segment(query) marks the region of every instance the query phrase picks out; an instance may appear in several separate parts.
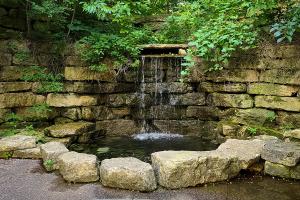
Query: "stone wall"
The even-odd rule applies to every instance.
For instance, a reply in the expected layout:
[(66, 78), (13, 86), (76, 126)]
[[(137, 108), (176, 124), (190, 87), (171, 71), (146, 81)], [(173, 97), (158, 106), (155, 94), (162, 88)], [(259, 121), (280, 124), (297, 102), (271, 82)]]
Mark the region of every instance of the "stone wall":
[[(99, 73), (91, 71), (80, 59), (71, 46), (67, 46), (62, 58), (63, 64), (59, 70), (64, 74), (64, 88), (62, 92), (39, 94), (36, 88), (39, 83), (21, 81), (23, 69), (33, 65), (48, 66), (58, 56), (55, 52), (55, 48), (49, 43), (41, 43), (22, 40), (0, 40), (0, 119), (1, 127), (6, 127), (6, 115), (12, 112), (22, 116), (23, 120), (32, 122), (36, 125), (50, 125), (54, 123), (59, 123), (82, 120), (96, 122), (97, 130), (108, 135), (131, 135), (141, 131), (145, 126), (148, 130), (157, 131), (169, 131), (175, 133), (200, 136), (210, 139), (219, 139), (225, 137), (242, 137), (252, 134), (266, 133), (271, 134), (280, 134), (287, 129), (295, 129), (300, 127), (300, 100), (299, 96), (300, 80), (300, 45), (266, 46), (248, 54), (240, 55), (225, 69), (219, 72), (204, 73), (200, 64), (184, 82), (180, 81), (180, 58), (144, 57), (144, 66), (138, 69), (130, 68), (125, 70), (111, 69), (106, 72)], [(41, 113), (32, 112), (31, 107), (46, 102), (53, 110)], [(29, 52), (28, 57), (20, 56), (20, 52)], [(14, 49), (10, 49), (13, 43)]]

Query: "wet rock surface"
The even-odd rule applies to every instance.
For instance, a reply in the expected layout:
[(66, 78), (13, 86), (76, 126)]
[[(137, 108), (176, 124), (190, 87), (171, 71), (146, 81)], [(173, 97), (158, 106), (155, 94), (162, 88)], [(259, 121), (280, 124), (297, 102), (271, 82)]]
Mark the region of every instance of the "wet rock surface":
[(141, 191), (151, 191), (155, 190), (157, 186), (153, 170), (150, 164), (141, 161), (135, 158), (131, 157), (125, 158), (115, 158), (103, 160), (100, 167), (100, 173), (101, 181), (104, 186), (115, 187), (125, 189)]

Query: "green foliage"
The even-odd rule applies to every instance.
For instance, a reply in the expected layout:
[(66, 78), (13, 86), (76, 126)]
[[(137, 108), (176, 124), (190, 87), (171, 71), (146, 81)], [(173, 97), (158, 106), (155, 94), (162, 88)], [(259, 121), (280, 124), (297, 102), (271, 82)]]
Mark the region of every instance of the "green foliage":
[(274, 33), (274, 37), (277, 39), (277, 43), (284, 41), (292, 42), (293, 37), (295, 32), (300, 29), (300, 3), (296, 1), (290, 1), (287, 6), (283, 12), (284, 12), (283, 16), (279, 18), (278, 22), (272, 25), (270, 32)]
[(48, 104), (47, 103), (43, 103), (41, 104), (37, 104), (30, 108), (30, 110), (34, 112), (39, 113), (51, 112), (52, 110)]
[(12, 158), (13, 154), (12, 150), (11, 152), (0, 152), (0, 158), (7, 159), (8, 159)]
[(17, 128), (17, 125), (22, 121), (22, 117), (18, 115), (17, 114), (12, 112), (12, 113), (7, 114), (5, 118), (5, 121), (8, 122), (8, 126), (9, 125), (13, 128)]
[(257, 134), (257, 128), (249, 127), (248, 126), (247, 130), (250, 135), (253, 136)]
[(14, 128), (10, 128), (12, 129), (8, 129), (0, 130), (0, 137), (5, 137), (12, 136), (18, 133), (18, 132), (19, 131)]
[(50, 159), (46, 160), (43, 162), (43, 164), (47, 171), (51, 171), (53, 169), (54, 161)]
[(63, 83), (61, 82), (63, 79), (63, 75), (61, 74), (54, 74), (53, 72), (49, 72), (47, 68), (42, 67), (38, 66), (30, 66), (32, 67), (25, 68), (22, 73), (23, 73), (22, 80), (27, 81), (35, 82), (39, 82), (40, 84), (37, 90), (39, 93), (54, 92), (61, 92), (63, 89)]
[[(111, 67), (116, 68), (120, 68), (128, 66), (139, 66), (139, 58), (140, 50), (138, 46), (140, 44), (148, 43), (151, 39), (150, 35), (150, 31), (146, 30), (138, 29), (131, 29), (131, 31), (125, 34), (125, 33), (106, 34), (104, 33), (91, 33), (91, 35), (85, 37), (78, 41), (77, 46), (76, 44), (77, 49), (80, 53), (83, 60), (90, 64), (90, 69), (97, 71), (105, 71)], [(107, 65), (103, 62), (105, 58), (109, 58), (113, 60), (112, 66)]]
[(267, 121), (272, 123), (273, 122), (276, 120), (276, 113), (274, 111), (270, 111), (269, 113), (268, 111), (267, 117)]

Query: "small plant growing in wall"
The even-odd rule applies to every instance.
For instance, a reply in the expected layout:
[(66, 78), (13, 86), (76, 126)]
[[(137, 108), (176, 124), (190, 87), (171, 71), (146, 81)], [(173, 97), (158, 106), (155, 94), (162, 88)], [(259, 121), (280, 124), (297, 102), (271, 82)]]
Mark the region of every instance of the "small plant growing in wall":
[(31, 67), (24, 69), (23, 72), (22, 80), (27, 81), (34, 82), (38, 82), (39, 84), (37, 91), (38, 93), (57, 92), (61, 92), (63, 89), (63, 85), (62, 81), (63, 79), (63, 75), (61, 74), (55, 74), (51, 72), (48, 71), (47, 68), (38, 66), (31, 66)]
[(257, 128), (249, 127), (248, 126), (247, 131), (251, 136), (253, 136), (257, 134)]
[(44, 166), (47, 171), (52, 171), (54, 166), (54, 161), (50, 159), (46, 160), (43, 162), (43, 164)]

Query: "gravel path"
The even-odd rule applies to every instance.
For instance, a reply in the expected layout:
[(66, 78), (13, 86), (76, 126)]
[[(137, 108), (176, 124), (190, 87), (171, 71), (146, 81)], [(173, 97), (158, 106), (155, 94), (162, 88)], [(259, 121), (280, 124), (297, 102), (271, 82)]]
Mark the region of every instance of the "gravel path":
[(104, 188), (100, 183), (86, 184), (67, 184), (58, 174), (52, 173), (46, 173), (40, 164), (40, 161), (32, 160), (20, 160), (12, 159), (10, 160), (0, 160), (0, 200), (64, 200), (68, 199), (73, 200), (83, 200), (114, 199), (140, 199), (175, 200), (192, 200), (196, 199), (203, 200), (255, 200), (295, 200), (300, 199), (300, 182), (289, 182), (281, 180), (274, 180), (270, 177), (262, 178), (260, 177), (252, 179), (240, 180), (235, 180), (231, 183), (212, 184), (205, 187), (199, 187), (177, 190), (166, 190), (161, 188), (151, 193), (142, 193), (116, 189)]

